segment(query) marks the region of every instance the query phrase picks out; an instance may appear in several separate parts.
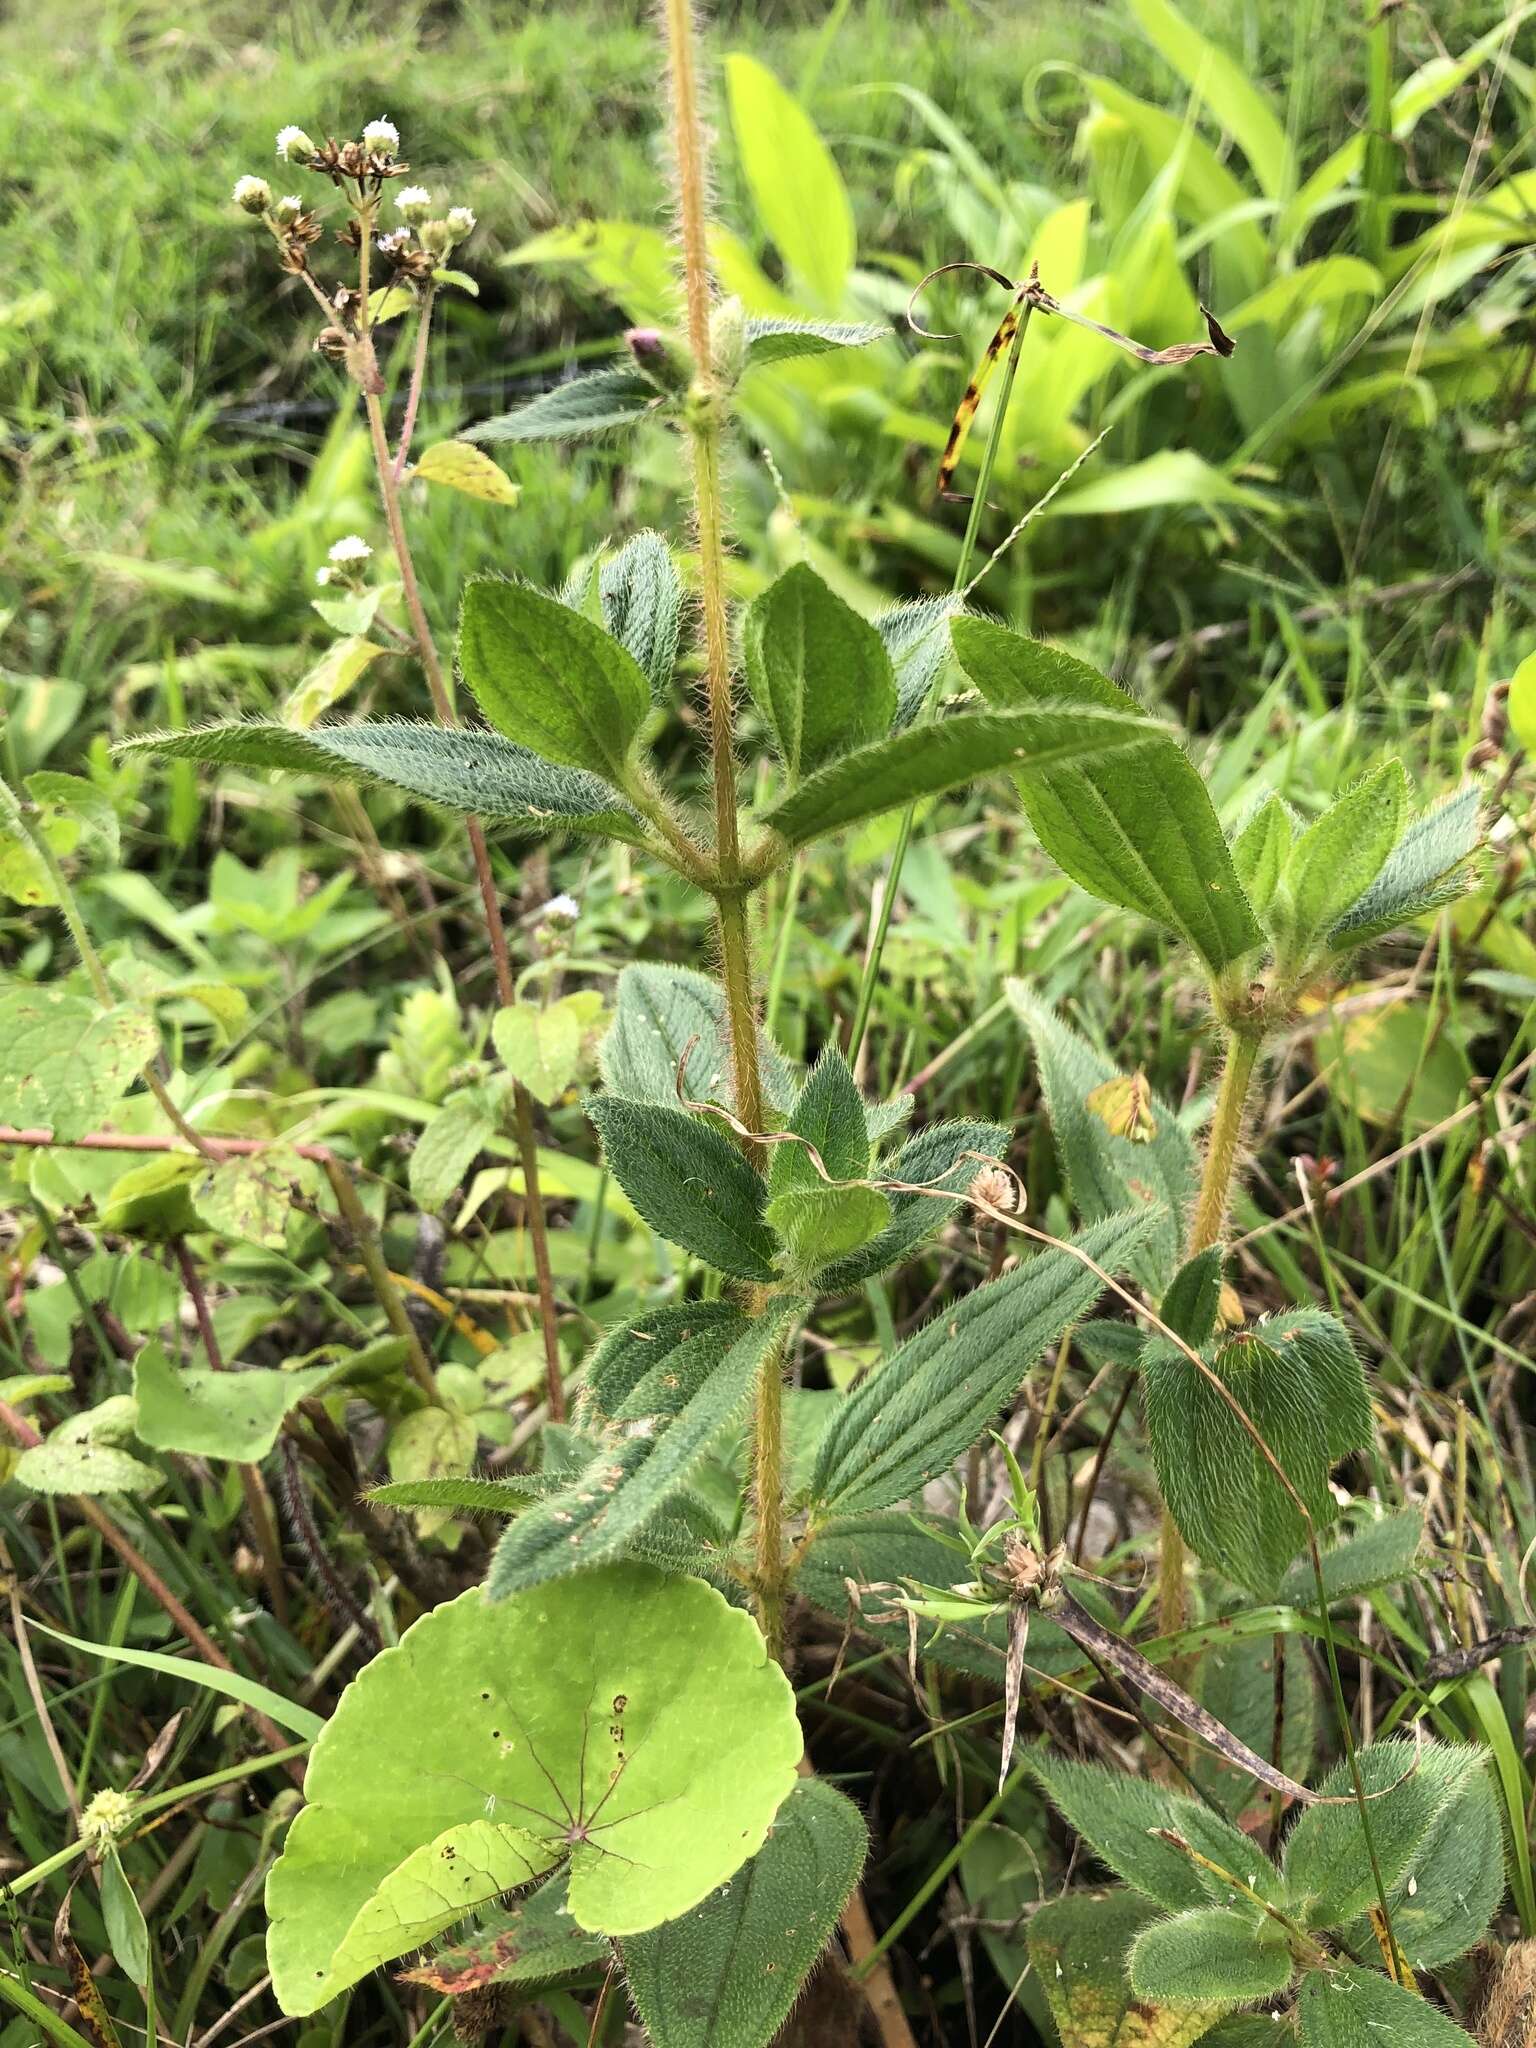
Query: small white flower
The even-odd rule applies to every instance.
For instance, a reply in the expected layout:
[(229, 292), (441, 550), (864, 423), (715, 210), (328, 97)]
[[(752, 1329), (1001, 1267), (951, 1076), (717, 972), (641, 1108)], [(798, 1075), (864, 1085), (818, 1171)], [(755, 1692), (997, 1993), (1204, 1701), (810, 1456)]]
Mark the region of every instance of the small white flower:
[(412, 240), (411, 230), (404, 225), (378, 237), (377, 244), (380, 251), (388, 255), (395, 255), (409, 248)]
[(315, 583), (322, 587), (328, 586), (332, 579), (332, 569), (327, 566), (322, 566), (315, 571)]
[(454, 242), (462, 242), (473, 232), (476, 225), (476, 216), (470, 208), (462, 206), (450, 208), (446, 216), (446, 224)]
[(328, 550), (330, 563), (338, 565), (359, 564), (370, 558), (373, 552), (371, 546), (360, 535), (353, 534), (342, 537)]
[(537, 916), (544, 921), (574, 924), (580, 916), (580, 906), (578, 901), (566, 892), (550, 898), (542, 907)]
[(274, 217), (280, 226), (290, 226), (299, 219), (303, 212), (303, 203), (300, 195), (290, 194), (278, 198), (273, 207)]
[(405, 219), (411, 222), (425, 221), (430, 215), (432, 203), (430, 194), (425, 187), (410, 186), (401, 189), (396, 195), (394, 203)]
[(400, 138), (395, 124), (388, 119), (381, 117), (370, 122), (363, 128), (362, 141), (366, 149), (385, 156), (393, 155), (398, 148)]
[(268, 183), (260, 177), (247, 175), (238, 179), (234, 187), (232, 196), (235, 204), (253, 215), (264, 213), (271, 204), (272, 196)]
[(279, 131), (276, 138), (276, 155), (284, 161), (303, 163), (309, 161), (316, 153), (315, 145), (305, 132), (297, 125), (288, 125)]

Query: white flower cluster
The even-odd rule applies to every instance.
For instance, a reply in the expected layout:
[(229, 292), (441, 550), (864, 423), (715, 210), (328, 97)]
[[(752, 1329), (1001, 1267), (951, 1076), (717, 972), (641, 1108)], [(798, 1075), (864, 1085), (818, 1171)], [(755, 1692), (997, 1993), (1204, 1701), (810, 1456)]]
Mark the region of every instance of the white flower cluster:
[(316, 146), (303, 129), (295, 125), (287, 125), (279, 131), (276, 138), (276, 154), (284, 162), (305, 163), (316, 155)]
[(392, 121), (381, 117), (370, 122), (364, 127), (361, 138), (364, 146), (374, 154), (388, 157), (397, 153), (400, 139), (398, 130)]
[(237, 179), (232, 195), (234, 203), (242, 209), (254, 215), (263, 214), (272, 204), (272, 193), (267, 181), (259, 177), (247, 175)]
[(328, 564), (316, 571), (316, 581), (322, 588), (339, 579), (344, 582), (353, 580), (374, 553), (369, 543), (359, 535), (351, 534), (336, 541), (328, 551)]

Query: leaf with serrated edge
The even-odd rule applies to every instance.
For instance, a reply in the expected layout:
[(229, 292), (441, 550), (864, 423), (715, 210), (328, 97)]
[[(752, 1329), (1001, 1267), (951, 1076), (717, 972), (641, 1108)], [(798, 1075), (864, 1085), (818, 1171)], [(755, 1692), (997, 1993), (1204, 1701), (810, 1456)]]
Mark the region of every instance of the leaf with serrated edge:
[(653, 1103), (636, 1102), (602, 1094), (588, 1101), (587, 1111), (601, 1138), (608, 1168), (631, 1203), (653, 1230), (727, 1274), (764, 1283), (773, 1278), (774, 1240), (762, 1216), (767, 1191), (762, 1180), (735, 1145), (698, 1115)]
[(896, 709), (896, 685), (890, 661), (878, 632), (830, 589), (807, 564), (793, 565), (751, 604), (743, 624), (743, 645), (748, 686), (773, 730), (779, 754), (793, 779), (887, 733)]
[(104, 1009), (93, 1001), (59, 989), (21, 986), (0, 995), (0, 1121), (19, 1126), (49, 1126), (58, 1140), (68, 1142), (98, 1126), (112, 1111), (159, 1046), (158, 1034), (150, 1011), (134, 1003)]
[(1249, 2000), (1280, 1995), (1289, 1985), (1294, 1968), (1282, 1929), (1270, 1921), (1255, 1922), (1250, 1915), (1219, 1907), (1199, 1907), (1153, 1923), (1136, 1938), (1128, 1958), (1131, 1986), (1138, 1999), (1225, 2009)]
[(465, 429), (463, 439), (473, 442), (533, 442), (591, 437), (639, 421), (659, 402), (657, 388), (633, 370), (606, 369), (562, 383), (513, 411)]
[(764, 1847), (733, 1879), (684, 1916), (621, 1944), (627, 1985), (654, 2048), (764, 2048), (776, 2035), (833, 1931), (863, 1867), (869, 1839), (861, 1815), (844, 1795), (817, 1779), (801, 1779), (779, 1809)]
[(750, 370), (787, 360), (823, 354), (830, 351), (863, 347), (888, 335), (889, 329), (880, 325), (814, 321), (772, 316), (749, 318), (745, 324), (746, 369)]
[[(424, 1616), (348, 1685), (309, 1758), (302, 1810), (267, 1881), (268, 1957), (278, 2004), (294, 2018), (313, 2013), (377, 1963), (416, 1945), (460, 1915), (445, 1911), (434, 1930), (417, 1921), (393, 1943), (379, 1930), (367, 1962), (346, 1947), (353, 1927), (400, 1866), (455, 1828), (527, 1832), (547, 1868), (569, 1862), (571, 1912), (589, 1932), (638, 1934), (690, 1910), (756, 1852), (793, 1781), (802, 1745), (791, 1690), (750, 1618), (706, 1585), (627, 1563), (489, 1605), (476, 1588)], [(410, 1728), (432, 1730), (431, 1755), (408, 1772), (380, 1772), (379, 1763)], [(578, 1819), (593, 1829), (587, 1841), (567, 1839)]]
[(663, 702), (672, 684), (679, 643), (684, 590), (667, 543), (659, 533), (647, 530), (632, 537), (612, 558), (602, 564), (598, 578), (600, 604), (606, 629), (635, 659), (649, 680), (654, 699)]
[(1154, 1915), (1151, 1906), (1127, 1891), (1102, 1893), (1073, 1892), (1046, 1902), (1027, 1924), (1029, 1956), (1064, 2041), (1072, 2048), (1190, 2048), (1211, 2026), (1211, 2014), (1152, 2007), (1133, 2000), (1126, 1977), (1125, 1958), (1133, 1939)]
[(1431, 2048), (1471, 2048), (1471, 2038), (1427, 1999), (1368, 1969), (1342, 1965), (1330, 1971), (1309, 1973), (1302, 1982), (1297, 2011), (1302, 2048)]
[[(736, 1108), (723, 994), (718, 982), (694, 970), (655, 963), (631, 963), (620, 974), (612, 1023), (598, 1056), (607, 1089), (631, 1100), (678, 1106), (680, 1098)], [(798, 1085), (791, 1065), (779, 1048), (759, 1032), (759, 1050), (765, 1099), (774, 1110), (787, 1111)]]

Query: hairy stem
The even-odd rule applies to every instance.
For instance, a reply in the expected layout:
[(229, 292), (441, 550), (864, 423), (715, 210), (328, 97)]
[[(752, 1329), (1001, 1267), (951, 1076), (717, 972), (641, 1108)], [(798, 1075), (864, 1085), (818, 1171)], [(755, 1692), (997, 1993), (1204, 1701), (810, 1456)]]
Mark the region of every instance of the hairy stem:
[[(439, 722), (449, 728), (457, 723), (436, 644), (422, 601), (401, 509), (398, 477), (390, 451), (379, 395), (366, 390), (364, 395), (380, 495), (417, 652)], [(557, 1311), (540, 1182), (531, 1103), (521, 1083), (514, 1083), (514, 1118), (536, 1282), (546, 1370), (547, 1395), (551, 1419), (564, 1420), (565, 1409)], [(501, 910), (483, 827), (477, 817), (466, 820), (501, 1005), (509, 1006), (515, 1002), (515, 987)]]

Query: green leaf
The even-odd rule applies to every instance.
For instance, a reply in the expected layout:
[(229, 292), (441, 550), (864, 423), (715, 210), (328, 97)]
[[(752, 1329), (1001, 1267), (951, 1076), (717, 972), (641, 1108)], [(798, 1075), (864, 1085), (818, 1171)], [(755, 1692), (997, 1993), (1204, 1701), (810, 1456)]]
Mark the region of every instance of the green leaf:
[(786, 1270), (795, 1280), (813, 1286), (820, 1269), (845, 1257), (876, 1238), (890, 1222), (890, 1201), (881, 1192), (866, 1187), (797, 1187), (769, 1200), (764, 1217), (784, 1247)]
[(1420, 1996), (1367, 1969), (1342, 1965), (1330, 1971), (1308, 1973), (1301, 1986), (1297, 2010), (1302, 2048), (1381, 2048), (1384, 2042), (1394, 2048), (1470, 2048), (1470, 2037), (1440, 2010)]
[(730, 1324), (711, 1322), (667, 1351), (656, 1347), (654, 1365), (617, 1409), (595, 1455), (561, 1489), (527, 1511), (505, 1531), (493, 1557), (486, 1583), (487, 1596), (495, 1600), (616, 1558), (678, 1492), (724, 1428), (744, 1410), (759, 1374), (776, 1354), (787, 1307), (771, 1307), (734, 1338)]
[[(1397, 1740), (1374, 1743), (1358, 1753), (1359, 1770), (1370, 1807), (1371, 1833), (1384, 1884), (1391, 1888), (1420, 1873), (1420, 1863), (1437, 1821), (1473, 1778), (1485, 1770), (1487, 1752), (1476, 1746)], [(1353, 1781), (1347, 1763), (1335, 1767), (1319, 1788), (1320, 1800), (1305, 1811), (1285, 1843), (1284, 1867), (1287, 1892), (1297, 1916), (1311, 1928), (1339, 1928), (1376, 1903), (1375, 1884), (1357, 1805), (1352, 1803)]]
[[(1330, 1602), (1347, 1599), (1381, 1587), (1399, 1584), (1419, 1571), (1424, 1528), (1421, 1512), (1410, 1509), (1386, 1516), (1351, 1533), (1321, 1557), (1325, 1593)], [(1310, 1609), (1317, 1603), (1316, 1583), (1309, 1554), (1304, 1552), (1286, 1571), (1277, 1596), (1283, 1603)]]
[[(1506, 1886), (1505, 1849), (1499, 1806), (1488, 1769), (1470, 1774), (1448, 1800), (1401, 1877), (1387, 1888), (1394, 1939), (1415, 1969), (1431, 1969), (1452, 1961), (1481, 1941), (1504, 1896)], [(1371, 1953), (1373, 1937), (1369, 1919), (1361, 1919), (1345, 1938), (1354, 1953)]]
[(464, 440), (449, 440), (426, 448), (409, 472), (414, 479), (453, 490), (476, 499), (508, 507), (515, 507), (520, 497), (520, 489), (495, 462), (477, 447)]
[(576, 1925), (568, 1905), (568, 1885), (564, 1874), (553, 1877), (509, 1909), (486, 1914), (467, 1938), (435, 1951), (427, 1962), (400, 1974), (405, 1982), (419, 1983), (448, 1996), (458, 1996), (494, 1985), (549, 1985), (609, 1961), (612, 1949), (605, 1938), (588, 1934)]
[(628, 650), (577, 612), (526, 585), (483, 576), (468, 583), (461, 606), (457, 656), (463, 677), (490, 723), (515, 744), (530, 748), (540, 757), (579, 770), (594, 771), (622, 785), (628, 774), (631, 749), (650, 706), (650, 687), (644, 673)]
[(60, 1142), (77, 1139), (104, 1121), (157, 1050), (159, 1041), (152, 1014), (137, 1003), (103, 1009), (96, 1001), (55, 988), (17, 986), (0, 995), (0, 1121), (20, 1127), (47, 1126)]
[(150, 751), (166, 756), (316, 775), (332, 780), (382, 783), (451, 811), (518, 823), (547, 833), (569, 828), (642, 843), (643, 829), (618, 792), (597, 777), (564, 769), (490, 732), (399, 721), (370, 721), (359, 724), (318, 727), (306, 734), (272, 723), (237, 723), (143, 736), (123, 743), (119, 752)]
[[(1152, 735), (1134, 755), (1098, 759), (1092, 751), (1055, 763), (1023, 762), (1015, 774), (1030, 820), (1043, 849), (1073, 880), (1096, 896), (1152, 919), (1178, 934), (1217, 972), (1261, 944), (1263, 935), (1238, 880), (1213, 804), (1199, 775), (1176, 741), (1165, 732)], [(1129, 716), (1138, 709), (1128, 695), (1077, 658), (976, 617), (959, 616), (950, 627), (958, 663), (991, 703), (1005, 710), (1074, 704)]]
[(1393, 759), (1351, 786), (1298, 838), (1291, 851), (1273, 907), (1272, 921), (1296, 952), (1303, 952), (1342, 918), (1381, 875), (1400, 834), (1407, 797), (1407, 778), (1401, 763)]
[(1193, 1140), (1172, 1108), (1155, 1097), (1149, 1102), (1155, 1128), (1148, 1142), (1139, 1145), (1115, 1133), (1086, 1106), (1093, 1091), (1121, 1077), (1118, 1068), (1067, 1025), (1020, 980), (1004, 983), (1008, 1000), (1032, 1040), (1054, 1141), (1074, 1202), (1084, 1218), (1092, 1222), (1139, 1204), (1156, 1210), (1154, 1220), (1130, 1270), (1154, 1298), (1162, 1296), (1181, 1262), (1186, 1214), (1194, 1199), (1201, 1169)]
[(524, 1002), (497, 1010), (491, 1030), (497, 1054), (509, 1073), (542, 1104), (552, 1105), (574, 1084), (580, 1067), (591, 1000), (582, 992), (542, 1007)]
[[(1166, 1502), (1191, 1548), (1262, 1600), (1272, 1598), (1305, 1536), (1303, 1517), (1232, 1408), (1189, 1360), (1164, 1340), (1153, 1340), (1142, 1350), (1141, 1367), (1153, 1456)], [(1321, 1530), (1338, 1511), (1328, 1483), (1331, 1465), (1371, 1440), (1371, 1416), (1363, 1374), (1347, 1332), (1334, 1318), (1315, 1311), (1289, 1310), (1224, 1339), (1206, 1354), (1211, 1371), (1234, 1395)]]
[(723, 1272), (762, 1283), (773, 1279), (774, 1240), (762, 1216), (767, 1192), (763, 1181), (735, 1145), (701, 1117), (675, 1108), (604, 1094), (588, 1100), (587, 1111), (601, 1138), (607, 1167), (636, 1210), (654, 1231)]
[(437, 1210), (442, 1208), (462, 1182), (471, 1165), (495, 1135), (498, 1124), (482, 1091), (459, 1096), (440, 1109), (420, 1131), (410, 1162), (409, 1178), (412, 1197), (422, 1209)]
[[(892, 1184), (887, 1191), (891, 1219), (874, 1238), (854, 1252), (821, 1269), (817, 1277), (818, 1290), (826, 1294), (847, 1293), (873, 1275), (900, 1264), (916, 1247), (943, 1227), (976, 1177), (1002, 1160), (1007, 1150), (1010, 1132), (1002, 1125), (957, 1121), (932, 1124), (906, 1142), (892, 1159), (876, 1167), (874, 1177)], [(935, 1190), (931, 1193), (910, 1193), (897, 1184)]]
[(149, 1933), (142, 1909), (123, 1869), (116, 1844), (109, 1841), (102, 1856), (99, 1873), (101, 1906), (109, 1947), (114, 1959), (132, 1983), (141, 1988), (148, 1984), (151, 1961)]
[(1267, 1858), (1239, 1829), (1198, 1801), (1148, 1781), (1093, 1765), (1065, 1761), (1041, 1751), (1030, 1754), (1030, 1768), (1062, 1815), (1098, 1858), (1138, 1892), (1172, 1913), (1211, 1905), (1230, 1906), (1233, 1897), (1230, 1885), (1161, 1836), (1175, 1834), (1216, 1868), (1238, 1877), (1264, 1900), (1281, 1903), (1281, 1880)]
[(191, 1186), (191, 1200), (201, 1222), (212, 1231), (271, 1249), (281, 1249), (285, 1241), (287, 1220), (296, 1190), (313, 1177), (316, 1169), (290, 1148), (278, 1142), (260, 1154), (232, 1157), (208, 1168)]
[(125, 1664), (177, 1680), (191, 1683), (252, 1708), (302, 1740), (313, 1741), (326, 1726), (320, 1716), (236, 1672), (201, 1663), (198, 1659), (82, 1640), (33, 1620), (28, 1626), (49, 1635), (74, 1650), (109, 1663)]
[(515, 1515), (539, 1496), (534, 1487), (519, 1479), (493, 1480), (462, 1476), (392, 1481), (368, 1489), (364, 1496), (370, 1503), (405, 1510), (482, 1513)]
[(145, 1495), (162, 1484), (162, 1473), (111, 1444), (74, 1440), (56, 1432), (39, 1445), (21, 1451), (9, 1476), (32, 1492), (48, 1495)]
[(24, 785), (37, 810), (32, 829), (44, 835), (55, 854), (115, 864), (120, 856), (120, 826), (111, 797), (94, 783), (80, 776), (42, 769), (26, 776)]
[(1219, 1247), (1212, 1247), (1189, 1261), (1179, 1269), (1159, 1306), (1159, 1317), (1175, 1334), (1194, 1347), (1202, 1346), (1209, 1340), (1216, 1325), (1223, 1279), (1224, 1256)]
[(886, 648), (895, 673), (898, 699), (892, 730), (901, 731), (911, 724), (925, 707), (951, 651), (949, 623), (956, 610), (956, 599), (938, 598), (902, 603), (876, 616), (872, 622)]
[(1262, 801), (1234, 838), (1231, 857), (1240, 884), (1255, 913), (1262, 918), (1271, 905), (1291, 849), (1294, 828), (1291, 810), (1279, 796), (1271, 794)]
[(413, 1411), (395, 1424), (387, 1440), (387, 1458), (393, 1481), (414, 1486), (435, 1481), (465, 1479), (474, 1463), (477, 1446), (477, 1428), (472, 1418), (448, 1406), (428, 1406)]
[(743, 626), (743, 647), (748, 686), (774, 733), (778, 753), (793, 780), (887, 733), (898, 701), (892, 667), (879, 633), (830, 590), (808, 565), (793, 565), (750, 605)]
[[(883, 1367), (841, 1403), (821, 1440), (810, 1490), (819, 1518), (856, 1513), (906, 1500), (963, 1454), (1019, 1389), (1045, 1348), (1093, 1306), (1103, 1282), (1067, 1249), (1037, 1252), (1011, 1273), (972, 1292), (897, 1349)], [(1111, 1272), (1122, 1268), (1148, 1227), (1145, 1216), (1130, 1216), (1096, 1225), (1075, 1241), (1081, 1251)]]
[(750, 1326), (741, 1311), (727, 1301), (681, 1303), (642, 1312), (611, 1329), (588, 1357), (577, 1396), (576, 1419), (579, 1428), (599, 1433), (609, 1424), (663, 1358), (679, 1345), (711, 1328), (719, 1333), (718, 1356), (722, 1356)]
[[(1274, 1757), (1275, 1658), (1281, 1656), (1284, 1718), (1279, 1767), (1295, 1780), (1305, 1780), (1313, 1763), (1317, 1721), (1317, 1699), (1312, 1667), (1303, 1644), (1293, 1637), (1217, 1641), (1203, 1657), (1194, 1691), (1200, 1702), (1221, 1724), (1259, 1755)], [(1253, 1776), (1215, 1753), (1202, 1750), (1190, 1762), (1191, 1775), (1202, 1791), (1233, 1818), (1244, 1813), (1259, 1788)]]
[[(422, 1943), (509, 1885), (489, 1863), (495, 1837), (507, 1857), (570, 1870), (570, 1907), (578, 1925), (592, 1932), (632, 1936), (689, 1911), (756, 1853), (794, 1779), (802, 1742), (789, 1685), (750, 1618), (707, 1585), (630, 1564), (537, 1589), (493, 1606), (474, 1589), (426, 1614), (346, 1688), (309, 1761), (304, 1807), (268, 1880), (268, 1957), (278, 2004), (291, 2017), (314, 2012), (376, 1965)], [(369, 1905), (409, 1863), (451, 1831), (471, 1829), (485, 1863), (477, 1880), (390, 1929), (369, 1920)], [(380, 1769), (408, 1729), (432, 1731), (431, 1755), (410, 1771)]]
[(684, 591), (666, 541), (658, 532), (646, 530), (632, 537), (611, 559), (603, 563), (599, 576), (600, 601), (607, 632), (629, 652), (647, 677), (654, 700), (665, 701), (673, 683), (679, 642)]
[(1333, 928), (1334, 947), (1353, 946), (1455, 900), (1469, 889), (1474, 878), (1472, 863), (1479, 843), (1480, 791), (1469, 785), (1412, 820), (1373, 882)]
[(757, 217), (788, 269), (819, 304), (832, 310), (841, 303), (857, 247), (852, 206), (835, 162), (804, 110), (761, 62), (739, 53), (726, 58), (727, 99), (738, 159)]
[(789, 360), (868, 345), (887, 336), (891, 330), (883, 325), (814, 321), (785, 317), (754, 317), (745, 321), (746, 368), (750, 370)]
[(1137, 1998), (1180, 2005), (1196, 2004), (1225, 2009), (1253, 1999), (1279, 1995), (1289, 1985), (1294, 1968), (1282, 1929), (1269, 1921), (1255, 1923), (1251, 1916), (1219, 1907), (1197, 1907), (1150, 1925), (1137, 1936), (1128, 1958), (1131, 1987)]
[(870, 1163), (870, 1146), (862, 1097), (842, 1054), (833, 1046), (824, 1050), (801, 1089), (785, 1127), (805, 1144), (778, 1142), (772, 1148), (769, 1170), (769, 1192), (776, 1196), (793, 1189), (826, 1187), (829, 1181), (860, 1180), (867, 1175)]
[(1294, 155), (1283, 124), (1263, 92), (1238, 62), (1200, 33), (1168, 0), (1130, 0), (1131, 10), (1144, 32), (1216, 121), (1238, 145), (1266, 198), (1285, 200), (1293, 184)]
[(1117, 1890), (1105, 1894), (1074, 1892), (1046, 1901), (1027, 1923), (1028, 1952), (1036, 1979), (1040, 1983), (1067, 2048), (1188, 2048), (1210, 2028), (1211, 2014), (1155, 2007), (1132, 1996), (1124, 1962), (1133, 1941), (1153, 1916), (1153, 1908), (1133, 1893)]
[(462, 438), (471, 442), (532, 442), (589, 438), (637, 422), (656, 406), (660, 397), (655, 386), (633, 369), (613, 368), (570, 379), (511, 411), (464, 430)]
[(246, 1463), (260, 1462), (273, 1448), (287, 1412), (337, 1377), (338, 1367), (329, 1364), (287, 1372), (266, 1368), (227, 1370), (181, 1370), (172, 1364), (158, 1340), (142, 1348), (134, 1365), (134, 1393), (138, 1404), (137, 1435), (151, 1448)]
[(962, 712), (858, 748), (819, 769), (764, 813), (761, 821), (794, 847), (878, 813), (1029, 761), (1040, 767), (1106, 754), (1121, 762), (1148, 743), (1152, 729), (1143, 718), (1104, 710), (1075, 708), (1065, 711)]
[(801, 1779), (781, 1806), (763, 1848), (731, 1881), (684, 1916), (622, 1943), (622, 1961), (629, 1991), (654, 2048), (766, 2048), (775, 2038), (829, 1939), (862, 1869), (869, 1843), (863, 1819), (848, 1798), (818, 1779)]
[[(613, 1022), (600, 1050), (600, 1064), (607, 1090), (633, 1100), (677, 1108), (680, 1098), (736, 1108), (723, 992), (716, 980), (687, 968), (636, 962), (624, 968), (619, 977)], [(785, 1055), (760, 1032), (759, 1051), (765, 1097), (773, 1109), (786, 1112), (797, 1087)]]
[(283, 707), (283, 722), (301, 731), (312, 726), (322, 715), (344, 699), (373, 662), (389, 650), (360, 634), (336, 640), (296, 686)]

